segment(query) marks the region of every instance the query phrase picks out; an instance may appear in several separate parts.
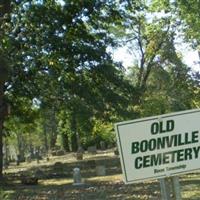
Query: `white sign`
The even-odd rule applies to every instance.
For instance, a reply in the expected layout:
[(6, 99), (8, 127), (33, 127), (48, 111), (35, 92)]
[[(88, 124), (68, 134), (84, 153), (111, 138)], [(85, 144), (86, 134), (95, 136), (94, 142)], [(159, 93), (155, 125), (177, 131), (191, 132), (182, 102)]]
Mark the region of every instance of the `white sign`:
[(125, 184), (152, 179), (156, 179), (188, 172), (195, 170), (200, 169), (200, 109), (196, 109), (192, 110), (174, 113), (151, 117), (136, 120), (117, 123), (115, 127), (117, 137), (121, 163)]

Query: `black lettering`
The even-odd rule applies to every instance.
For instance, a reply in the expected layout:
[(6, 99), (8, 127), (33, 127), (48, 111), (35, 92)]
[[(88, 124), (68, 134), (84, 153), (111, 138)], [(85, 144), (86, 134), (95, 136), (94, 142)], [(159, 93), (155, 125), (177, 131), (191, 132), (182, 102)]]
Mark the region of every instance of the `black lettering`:
[(149, 150), (152, 151), (156, 149), (156, 139), (150, 139), (149, 142)]
[(199, 131), (193, 131), (192, 134), (192, 143), (196, 143), (200, 140), (198, 140), (198, 135)]
[(160, 127), (160, 133), (165, 133), (166, 131), (165, 129), (164, 131), (163, 125), (163, 121), (161, 121), (159, 125)]
[(143, 167), (145, 168), (150, 166), (150, 156), (144, 156), (143, 159)]
[(132, 145), (132, 154), (135, 154), (139, 152), (139, 142), (133, 142)]
[(166, 142), (166, 146), (169, 148), (173, 146), (174, 141), (174, 137), (176, 136), (172, 135), (171, 137), (168, 136), (164, 137)]
[(174, 145), (175, 147), (178, 146), (178, 136), (176, 135), (174, 135)]
[(142, 152), (146, 152), (148, 149), (148, 141), (147, 140), (143, 140), (142, 142), (141, 140), (140, 147), (140, 151)]
[(153, 135), (158, 133), (159, 131), (159, 124), (156, 122), (154, 122), (151, 126), (151, 134), (153, 134)]
[(180, 134), (178, 134), (178, 146), (184, 145), (185, 144), (182, 140), (182, 135)]
[(186, 147), (185, 152), (184, 160), (191, 160), (192, 158), (192, 149), (191, 148), (187, 148)]
[(139, 169), (142, 168), (142, 164), (141, 160), (142, 162), (142, 157), (137, 157), (135, 160), (135, 169)]
[(163, 137), (161, 138), (157, 138), (157, 149), (161, 149), (165, 148), (165, 141)]
[(151, 155), (151, 161), (150, 166), (154, 166), (161, 165), (162, 159), (162, 155), (160, 152), (159, 154), (155, 154)]
[(171, 162), (174, 163), (175, 161), (175, 154), (173, 150), (171, 153)]
[(188, 134), (189, 133), (185, 133), (185, 144), (190, 144), (191, 142), (189, 139)]
[(199, 153), (200, 149), (200, 147), (195, 147), (193, 148), (195, 155), (195, 159), (198, 158)]
[(170, 157), (168, 156), (172, 153), (168, 154), (170, 153), (163, 153), (163, 164), (168, 164), (170, 162), (169, 159)]
[(169, 132), (174, 130), (174, 123), (175, 125), (174, 120), (168, 120), (167, 123), (167, 131)]
[(177, 153), (177, 162), (184, 161), (184, 152), (183, 151), (185, 150), (181, 149), (181, 150), (174, 151)]

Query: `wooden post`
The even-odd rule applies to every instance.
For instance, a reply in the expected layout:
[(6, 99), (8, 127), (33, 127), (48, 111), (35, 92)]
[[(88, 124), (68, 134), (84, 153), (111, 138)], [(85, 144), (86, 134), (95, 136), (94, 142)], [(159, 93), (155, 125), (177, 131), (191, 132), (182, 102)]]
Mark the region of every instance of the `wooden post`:
[(170, 193), (169, 188), (167, 183), (167, 179), (165, 178), (161, 178), (160, 181), (161, 195), (161, 200), (170, 200)]
[(175, 199), (176, 200), (181, 200), (181, 193), (179, 181), (179, 177), (175, 176), (173, 177), (172, 178), (173, 187), (173, 191)]

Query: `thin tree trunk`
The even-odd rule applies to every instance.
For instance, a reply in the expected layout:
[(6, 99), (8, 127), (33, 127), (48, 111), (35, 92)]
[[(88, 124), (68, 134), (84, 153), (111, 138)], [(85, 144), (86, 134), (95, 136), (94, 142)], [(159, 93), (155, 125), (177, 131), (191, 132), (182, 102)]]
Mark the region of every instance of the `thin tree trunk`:
[(72, 151), (75, 152), (78, 150), (77, 140), (76, 133), (74, 130), (71, 137), (71, 139)]
[(69, 152), (70, 150), (69, 145), (69, 141), (68, 134), (64, 132), (61, 133), (62, 141), (62, 146), (65, 151)]
[(71, 132), (72, 130), (71, 141), (72, 151), (75, 152), (78, 150), (77, 135), (76, 136), (77, 131), (77, 127), (76, 118), (75, 114), (72, 114), (71, 125)]
[(4, 94), (3, 87), (4, 85), (1, 81), (0, 83), (0, 180), (2, 180), (3, 174), (3, 129), (4, 115), (4, 111), (3, 98)]
[(48, 154), (49, 148), (47, 134), (47, 127), (46, 120), (45, 120), (43, 128), (44, 134), (44, 141), (46, 154)]
[(50, 141), (50, 148), (53, 149), (56, 147), (57, 133), (57, 126), (56, 115), (55, 108), (52, 108), (50, 119), (51, 126)]

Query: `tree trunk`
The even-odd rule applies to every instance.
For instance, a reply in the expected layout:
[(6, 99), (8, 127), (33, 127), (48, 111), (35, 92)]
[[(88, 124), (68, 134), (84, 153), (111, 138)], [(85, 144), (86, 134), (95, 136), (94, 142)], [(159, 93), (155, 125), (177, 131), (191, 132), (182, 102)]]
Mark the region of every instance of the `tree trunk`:
[(68, 134), (64, 132), (62, 132), (61, 135), (62, 139), (61, 137), (62, 141), (62, 146), (65, 151), (69, 152), (70, 150), (69, 145), (69, 141)]
[(25, 155), (24, 142), (25, 144), (23, 137), (21, 133), (18, 133), (17, 136), (18, 150), (18, 155), (19, 161), (18, 159), (19, 163), (23, 161), (25, 161)]
[[(7, 81), (8, 73), (8, 68), (7, 63), (3, 55), (1, 53), (0, 58), (0, 181), (2, 180), (3, 176), (3, 125), (5, 116), (5, 112), (4, 95), (4, 86), (6, 79)], [(5, 14), (9, 14), (11, 12), (11, 8), (10, 4), (11, 0), (0, 0), (0, 26), (2, 25)], [(0, 34), (0, 38), (1, 40), (1, 36)]]
[(56, 117), (55, 108), (52, 108), (50, 119), (51, 126), (50, 139), (50, 148), (53, 149), (56, 147), (57, 133), (57, 124)]
[(61, 125), (62, 130), (61, 131), (61, 144), (63, 149), (67, 152), (71, 151), (70, 150), (69, 141), (69, 136), (67, 131), (66, 130), (65, 126), (66, 120), (63, 119)]
[(46, 152), (44, 153), (48, 154), (49, 148), (47, 134), (47, 129), (46, 120), (45, 120), (43, 128), (44, 134), (44, 140), (45, 150)]
[(72, 151), (75, 152), (78, 150), (77, 135), (76, 136), (77, 131), (77, 127), (76, 118), (74, 114), (72, 114), (71, 125), (71, 129), (72, 133), (71, 138), (71, 143)]
[(78, 149), (77, 141), (76, 132), (73, 131), (71, 138), (71, 144), (73, 153), (74, 151), (75, 153)]
[(3, 174), (3, 130), (4, 114), (4, 109), (3, 98), (4, 94), (3, 87), (4, 85), (1, 81), (0, 83), (0, 180), (2, 180)]

